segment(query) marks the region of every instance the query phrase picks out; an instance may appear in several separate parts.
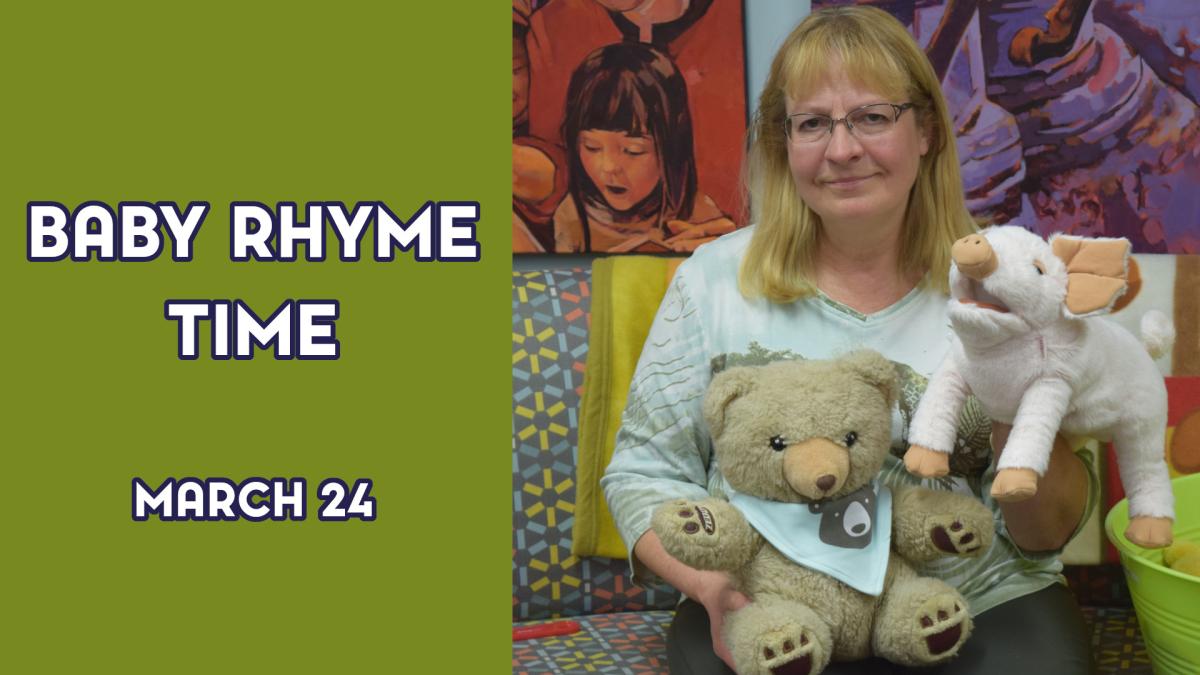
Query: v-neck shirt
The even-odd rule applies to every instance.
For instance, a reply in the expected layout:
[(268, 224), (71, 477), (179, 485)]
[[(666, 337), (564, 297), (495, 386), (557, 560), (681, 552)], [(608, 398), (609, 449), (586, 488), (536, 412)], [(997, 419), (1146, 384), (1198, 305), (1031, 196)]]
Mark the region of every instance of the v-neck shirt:
[[(1061, 564), (1055, 555), (1026, 555), (1008, 538), (999, 507), (988, 495), (995, 467), (987, 466), (991, 455), (985, 430), (971, 435), (982, 463), (976, 476), (923, 480), (908, 474), (899, 458), (907, 446), (907, 424), (928, 380), (950, 348), (947, 295), (923, 282), (892, 305), (867, 315), (821, 294), (786, 303), (744, 298), (737, 285), (738, 269), (754, 230), (751, 226), (699, 247), (677, 270), (652, 325), (632, 381), (612, 461), (601, 483), (617, 526), (629, 549), (650, 527), (650, 517), (656, 507), (671, 498), (727, 498), (730, 490), (718, 467), (700, 406), (712, 375), (730, 366), (763, 364), (778, 359), (830, 359), (860, 348), (872, 348), (897, 364), (902, 396), (892, 415), (893, 447), (878, 478), (888, 486), (918, 485), (961, 492), (983, 501), (996, 515), (997, 535), (991, 548), (977, 558), (943, 558), (918, 566), (919, 571), (936, 576), (959, 588), (976, 612), (1060, 581)], [(635, 564), (635, 579), (642, 580), (640, 566)]]

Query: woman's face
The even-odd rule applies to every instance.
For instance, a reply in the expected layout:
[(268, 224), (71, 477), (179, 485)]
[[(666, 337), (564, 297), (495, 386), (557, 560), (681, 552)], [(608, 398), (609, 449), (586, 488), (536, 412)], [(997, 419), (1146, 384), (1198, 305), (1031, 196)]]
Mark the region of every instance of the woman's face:
[[(844, 123), (836, 124), (832, 134), (807, 143), (787, 142), (788, 160), (799, 197), (820, 216), (825, 227), (837, 227), (842, 224), (891, 226), (902, 221), (910, 192), (916, 180), (920, 159), (929, 149), (928, 135), (918, 124), (914, 110), (908, 110), (901, 114), (895, 126), (881, 135), (868, 137), (851, 134)], [(835, 67), (823, 84), (800, 98), (786, 97), (786, 110), (789, 115), (802, 112), (824, 114), (838, 120), (861, 106), (878, 103), (902, 104), (908, 101), (894, 101), (850, 81), (840, 66)]]
[(655, 190), (661, 181), (660, 164), (653, 136), (631, 136), (624, 132), (590, 129), (580, 132), (577, 150), (587, 175), (612, 209), (619, 211), (628, 211), (641, 202)]

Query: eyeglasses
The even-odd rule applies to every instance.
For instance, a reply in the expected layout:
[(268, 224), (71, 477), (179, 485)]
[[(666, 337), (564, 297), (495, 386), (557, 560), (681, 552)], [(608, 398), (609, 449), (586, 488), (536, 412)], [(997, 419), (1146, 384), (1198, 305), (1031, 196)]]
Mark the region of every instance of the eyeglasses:
[(887, 103), (878, 103), (863, 106), (851, 111), (842, 119), (835, 119), (827, 115), (808, 113), (795, 113), (787, 117), (784, 122), (786, 136), (792, 143), (808, 143), (820, 140), (832, 134), (834, 126), (844, 121), (849, 132), (860, 138), (878, 136), (884, 134), (893, 129), (901, 114), (905, 111), (913, 107), (912, 103), (897, 104)]

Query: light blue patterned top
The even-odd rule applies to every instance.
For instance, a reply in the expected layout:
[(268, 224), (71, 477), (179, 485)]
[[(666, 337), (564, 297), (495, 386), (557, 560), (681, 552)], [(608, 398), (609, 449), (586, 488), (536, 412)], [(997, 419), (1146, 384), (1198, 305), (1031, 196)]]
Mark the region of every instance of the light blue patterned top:
[[(885, 485), (919, 484), (971, 494), (993, 509), (997, 534), (989, 551), (976, 558), (941, 558), (917, 569), (959, 587), (975, 614), (1005, 601), (1062, 581), (1057, 554), (1024, 554), (1009, 540), (999, 508), (989, 494), (995, 466), (991, 466), (990, 424), (972, 398), (960, 419), (958, 446), (947, 478), (922, 480), (907, 473), (900, 458), (907, 448), (907, 426), (928, 379), (949, 348), (947, 296), (922, 284), (892, 306), (866, 316), (821, 295), (786, 304), (744, 299), (737, 287), (737, 272), (752, 232), (747, 227), (702, 246), (680, 266), (660, 306), (634, 374), (613, 457), (601, 484), (618, 528), (629, 549), (649, 528), (652, 511), (662, 502), (677, 498), (702, 499), (712, 495), (728, 499), (730, 490), (717, 466), (700, 406), (713, 374), (731, 366), (760, 364), (783, 358), (829, 359), (859, 348), (872, 348), (896, 363), (901, 383), (900, 399), (893, 413), (893, 448), (879, 476)], [(642, 582), (644, 567), (634, 564), (635, 578)]]

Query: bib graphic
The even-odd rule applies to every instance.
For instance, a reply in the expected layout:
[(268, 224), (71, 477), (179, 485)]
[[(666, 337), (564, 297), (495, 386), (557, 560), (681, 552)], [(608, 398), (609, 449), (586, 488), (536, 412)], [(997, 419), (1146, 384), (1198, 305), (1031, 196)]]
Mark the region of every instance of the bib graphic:
[(730, 502), (764, 538), (787, 558), (800, 565), (827, 574), (866, 594), (877, 595), (881, 594), (890, 553), (891, 525), (891, 492), (887, 487), (876, 485), (874, 481), (855, 492), (833, 500), (810, 503), (782, 503), (749, 496), (734, 492), (730, 497)]

